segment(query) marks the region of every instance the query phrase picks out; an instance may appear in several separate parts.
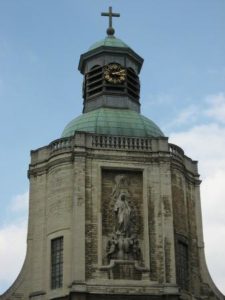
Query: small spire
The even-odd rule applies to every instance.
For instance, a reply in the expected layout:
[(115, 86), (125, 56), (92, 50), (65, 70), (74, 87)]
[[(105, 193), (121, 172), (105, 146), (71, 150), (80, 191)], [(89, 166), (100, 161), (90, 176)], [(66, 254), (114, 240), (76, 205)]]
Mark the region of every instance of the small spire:
[(105, 16), (109, 17), (109, 26), (106, 32), (107, 32), (108, 36), (113, 36), (115, 32), (114, 28), (112, 26), (112, 18), (115, 17), (120, 17), (120, 14), (118, 13), (113, 13), (112, 11), (112, 7), (109, 7), (109, 12), (105, 12), (101, 13), (101, 16)]

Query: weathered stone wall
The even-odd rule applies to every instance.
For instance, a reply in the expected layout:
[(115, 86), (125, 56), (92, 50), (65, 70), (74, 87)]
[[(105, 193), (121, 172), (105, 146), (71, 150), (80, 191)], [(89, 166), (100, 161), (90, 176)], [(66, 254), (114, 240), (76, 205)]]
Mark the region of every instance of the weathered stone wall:
[(47, 200), (46, 211), (46, 219), (47, 223), (46, 226), (47, 234), (60, 230), (64, 228), (71, 228), (71, 213), (73, 202), (72, 203), (73, 195), (73, 167), (71, 163), (69, 164), (63, 164), (54, 167), (49, 170), (47, 177), (46, 196)]
[(167, 282), (170, 283), (175, 283), (174, 256), (174, 247), (173, 242), (174, 240), (172, 227), (173, 221), (172, 204), (171, 185), (170, 164), (168, 159), (163, 158), (163, 159), (150, 163), (148, 169), (148, 190), (149, 206), (148, 210), (149, 214), (149, 221), (150, 267), (150, 275), (151, 280), (163, 283)]
[(183, 174), (178, 170), (174, 169), (172, 175), (172, 186), (173, 202), (174, 222), (174, 228), (175, 232), (185, 236), (188, 236), (188, 222), (187, 209), (186, 188), (185, 178)]
[[(173, 200), (174, 222), (175, 242), (175, 246), (179, 239), (185, 239), (188, 249), (188, 269), (189, 275), (187, 279), (188, 285), (188, 291), (197, 296), (200, 296), (202, 292), (202, 286), (204, 286), (201, 275), (200, 270), (201, 269), (200, 262), (200, 255), (199, 246), (201, 243), (200, 239), (199, 241), (197, 223), (199, 217), (196, 213), (197, 211), (196, 207), (196, 203), (198, 204), (199, 200), (196, 193), (196, 188), (199, 184), (199, 181), (194, 179), (194, 175), (193, 177), (192, 174), (186, 174), (182, 171), (175, 167), (174, 167), (172, 171), (172, 184)], [(178, 254), (177, 251), (178, 251), (176, 246), (176, 259)], [(176, 263), (177, 265), (177, 258)]]

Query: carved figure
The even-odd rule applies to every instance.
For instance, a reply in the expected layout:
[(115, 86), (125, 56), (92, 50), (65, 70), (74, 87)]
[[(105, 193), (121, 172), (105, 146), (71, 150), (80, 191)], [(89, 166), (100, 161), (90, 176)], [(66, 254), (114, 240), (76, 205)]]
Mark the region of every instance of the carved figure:
[(128, 260), (135, 260), (140, 261), (142, 260), (141, 251), (139, 244), (139, 242), (135, 234), (130, 237), (124, 237), (124, 235), (120, 234), (114, 235), (116, 234), (112, 234), (111, 238), (109, 239), (107, 243), (106, 252), (107, 261), (109, 264), (111, 259)]
[(114, 212), (115, 212), (117, 217), (116, 226), (116, 233), (119, 234), (123, 234), (126, 236), (129, 234), (131, 222), (131, 209), (127, 201), (126, 196), (124, 193), (120, 194), (115, 204), (114, 208)]
[(117, 249), (117, 245), (118, 243), (117, 238), (115, 234), (112, 234), (112, 236), (110, 240), (108, 240), (106, 252), (106, 255), (109, 262), (113, 257), (113, 253), (114, 255)]

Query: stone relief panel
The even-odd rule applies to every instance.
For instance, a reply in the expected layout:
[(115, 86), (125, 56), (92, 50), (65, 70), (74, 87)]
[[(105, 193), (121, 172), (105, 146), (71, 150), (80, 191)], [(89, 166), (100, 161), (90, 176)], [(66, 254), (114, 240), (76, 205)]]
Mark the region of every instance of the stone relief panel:
[(103, 265), (112, 269), (112, 277), (115, 279), (139, 279), (143, 265), (142, 251), (143, 245), (143, 187), (142, 172), (126, 171), (104, 170), (102, 172), (102, 237), (103, 241), (102, 245), (103, 259)]

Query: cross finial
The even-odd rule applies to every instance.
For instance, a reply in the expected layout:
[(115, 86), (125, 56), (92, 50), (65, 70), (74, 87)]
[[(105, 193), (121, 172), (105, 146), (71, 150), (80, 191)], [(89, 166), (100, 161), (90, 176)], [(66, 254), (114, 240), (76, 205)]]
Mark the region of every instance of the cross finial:
[(120, 14), (118, 13), (113, 13), (112, 11), (112, 7), (109, 7), (109, 12), (105, 12), (101, 13), (101, 16), (105, 16), (109, 17), (109, 26), (107, 30), (107, 34), (110, 36), (113, 36), (115, 32), (114, 28), (112, 26), (112, 17), (120, 17)]

